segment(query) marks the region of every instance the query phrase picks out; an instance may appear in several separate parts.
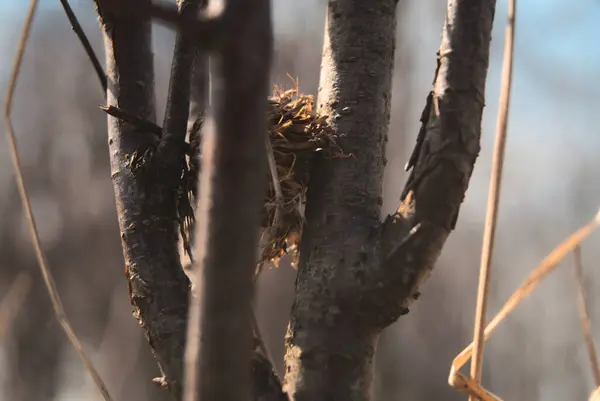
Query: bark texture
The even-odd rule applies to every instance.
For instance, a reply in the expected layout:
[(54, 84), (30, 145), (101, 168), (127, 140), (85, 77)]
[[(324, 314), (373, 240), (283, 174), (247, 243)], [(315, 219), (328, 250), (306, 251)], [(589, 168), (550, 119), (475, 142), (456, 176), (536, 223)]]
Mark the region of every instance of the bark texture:
[(286, 339), (286, 370), (285, 389), (296, 400), (369, 399), (372, 379), (372, 365), (378, 334), (400, 316), (407, 313), (409, 304), (419, 296), (418, 288), (430, 272), (449, 234), (454, 228), (478, 152), (495, 0), (449, 0), (432, 92), (428, 97), (415, 150), (407, 167), (412, 170), (398, 211), (380, 224), (379, 219), (385, 140), (388, 125), (395, 29), (395, 1), (364, 2), (353, 0), (329, 0), (319, 97), (319, 112), (328, 116), (328, 121), (340, 137), (340, 146), (353, 157), (316, 161), (309, 188), (305, 227), (292, 317)]
[(413, 154), (408, 165), (411, 171), (400, 206), (395, 214), (388, 217), (383, 227), (383, 252), (385, 259), (377, 281), (382, 283), (380, 303), (389, 307), (385, 309), (386, 319), (395, 319), (399, 313), (406, 313), (411, 302), (419, 296), (418, 290), (421, 283), (427, 278), (437, 259), (450, 232), (454, 229), (480, 147), (481, 125), (485, 95), (485, 85), (489, 62), (489, 51), (496, 0), (455, 0), (448, 2), (447, 17), (444, 25), (433, 90), (428, 97), (421, 119), (422, 125)]
[[(109, 115), (108, 122), (111, 171), (130, 293), (135, 315), (144, 329), (153, 352), (165, 377), (164, 381), (177, 400), (181, 392), (182, 362), (185, 339), (187, 314), (188, 280), (181, 267), (177, 244), (176, 193), (178, 180), (166, 175), (162, 166), (165, 161), (153, 157), (157, 144), (157, 136)], [(126, 2), (107, 0), (96, 0), (104, 35), (108, 84), (107, 102), (145, 120), (156, 122), (155, 106), (153, 56), (151, 48), (151, 17), (146, 11), (150, 0), (133, 0)]]
[[(206, 58), (195, 54), (190, 33), (199, 41), (211, 42), (211, 38), (198, 34), (208, 32), (202, 29), (185, 31), (194, 17), (193, 9), (201, 2), (194, 0), (180, 5), (185, 12), (181, 13), (174, 4), (153, 4), (148, 0), (95, 0), (104, 34), (108, 83), (107, 103), (135, 117), (139, 123), (130, 123), (109, 115), (109, 144), (112, 176), (131, 299), (135, 315), (144, 330), (164, 376), (158, 382), (168, 388), (175, 399), (181, 399), (188, 310), (189, 281), (183, 272), (178, 251), (178, 216), (177, 203), (188, 109), (193, 121), (190, 137), (194, 158), (200, 145), (199, 130), (202, 124), (206, 105), (207, 73)], [(244, 178), (246, 173), (261, 174), (259, 162), (264, 164), (264, 109), (268, 86), (267, 81), (272, 43), (269, 2), (265, 1), (257, 6), (235, 5), (237, 15), (227, 14), (225, 20), (232, 24), (227, 41), (220, 41), (222, 57), (218, 66), (222, 71), (221, 85), (216, 89), (219, 99), (217, 121), (221, 131), (229, 133), (224, 147), (234, 152), (217, 155), (217, 159), (227, 183), (239, 192), (222, 202), (223, 193), (217, 190), (219, 210), (232, 211), (230, 201), (243, 200), (243, 208), (231, 214), (225, 225), (216, 226), (220, 243), (219, 254), (222, 258), (226, 246), (230, 257), (233, 239), (227, 235), (239, 224), (252, 224), (252, 214), (261, 210), (251, 200), (264, 180), (257, 186)], [(184, 31), (179, 34), (170, 86), (170, 97), (162, 137), (157, 135), (155, 122), (154, 77), (151, 44), (151, 16), (160, 18), (163, 14), (171, 17), (170, 22), (183, 20)], [(261, 401), (282, 400), (286, 397), (267, 357), (256, 342), (228, 338), (228, 344), (240, 343), (245, 352), (254, 351), (244, 373), (248, 389), (248, 373), (252, 372), (252, 399)], [(217, 334), (236, 317), (225, 312), (215, 326)], [(258, 139), (259, 146), (254, 152), (248, 132), (257, 130), (262, 132)], [(240, 243), (247, 244), (238, 255), (247, 255), (252, 243), (246, 230)], [(218, 295), (229, 301), (232, 289), (228, 288)], [(225, 280), (236, 279), (235, 274), (226, 268)], [(191, 54), (196, 56), (193, 73), (190, 68)], [(237, 112), (237, 121), (229, 118), (232, 109)], [(194, 160), (195, 173), (199, 171), (199, 160)], [(231, 379), (223, 377), (227, 387), (231, 387)], [(249, 322), (249, 314), (243, 318), (242, 326)], [(246, 74), (251, 68), (253, 79), (248, 79)], [(254, 261), (247, 266), (253, 272)], [(156, 9), (164, 13), (156, 16)], [(207, 353), (215, 360), (215, 353)]]
[(380, 264), (380, 254), (377, 246), (382, 200), (382, 182), (385, 155), (384, 150), (390, 114), (391, 85), (394, 55), (396, 19), (395, 14), (396, 0), (369, 2), (353, 0), (329, 0), (318, 100), (318, 112), (328, 116), (328, 122), (340, 137), (339, 144), (350, 157), (316, 161), (312, 169), (306, 209), (306, 225), (302, 241), (294, 306), (286, 340), (286, 370), (285, 389), (295, 400), (367, 400), (371, 393), (373, 359), (378, 333), (370, 322), (373, 318), (370, 310), (360, 307), (363, 300), (365, 276)]

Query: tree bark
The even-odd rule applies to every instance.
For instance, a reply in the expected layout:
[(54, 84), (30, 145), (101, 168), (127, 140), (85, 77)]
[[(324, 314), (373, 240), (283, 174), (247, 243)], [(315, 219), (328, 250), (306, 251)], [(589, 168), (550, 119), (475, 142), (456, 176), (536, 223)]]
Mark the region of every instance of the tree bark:
[(286, 368), (285, 389), (295, 400), (366, 400), (371, 396), (373, 361), (378, 332), (366, 322), (372, 318), (364, 314), (366, 310), (357, 307), (361, 303), (364, 274), (380, 264), (380, 253), (374, 244), (379, 230), (382, 199), (382, 182), (385, 160), (384, 148), (389, 122), (396, 25), (395, 0), (369, 2), (354, 0), (329, 0), (318, 100), (318, 113), (327, 116), (327, 121), (339, 137), (338, 143), (349, 157), (332, 159), (319, 159), (314, 163), (307, 198), (306, 225), (302, 240), (294, 306), (286, 340)]
[[(180, 14), (175, 5), (164, 3), (152, 3), (148, 0), (95, 0), (104, 34), (109, 87), (107, 95), (108, 105), (117, 107), (135, 120), (131, 124), (120, 118), (109, 116), (109, 143), (112, 175), (131, 298), (135, 315), (145, 332), (152, 350), (164, 375), (158, 382), (168, 388), (175, 399), (181, 399), (182, 392), (185, 341), (188, 312), (189, 281), (182, 270), (177, 243), (177, 194), (179, 183), (178, 166), (181, 153), (177, 146), (169, 148), (168, 143), (183, 141), (183, 135), (175, 140), (182, 127), (181, 109), (187, 101), (179, 96), (175, 118), (165, 125), (169, 140), (157, 136), (155, 120), (154, 77), (151, 47), (151, 16), (161, 18), (173, 25), (182, 20), (184, 30), (194, 18), (190, 13)], [(252, 373), (252, 399), (266, 401), (287, 399), (272, 366), (256, 340), (249, 369)], [(194, 149), (200, 146), (199, 129), (204, 117), (205, 99), (207, 84), (206, 60), (197, 56), (192, 80), (190, 113), (197, 129), (190, 135)], [(230, 39), (229, 46), (238, 46), (238, 53), (226, 61), (225, 67), (229, 68), (228, 77), (243, 63), (236, 63), (240, 57), (258, 66), (256, 77), (268, 73), (270, 58), (270, 34), (257, 36), (263, 42), (259, 44), (263, 58), (258, 60), (242, 52), (247, 48)], [(229, 118), (228, 111), (240, 109), (247, 114), (265, 115), (260, 105), (255, 109), (240, 101), (248, 98), (243, 96), (237, 100), (231, 97), (221, 109), (221, 124)], [(208, 33), (215, 34), (217, 30), (200, 28), (194, 31), (203, 42), (200, 47), (204, 50), (213, 46), (212, 36), (200, 35)], [(235, 79), (237, 94), (252, 89), (244, 88), (244, 83), (261, 84), (238, 75)], [(181, 86), (187, 79), (187, 72), (180, 68), (174, 74), (172, 86)], [(263, 23), (262, 29), (270, 29), (270, 23), (263, 18), (256, 27)], [(231, 39), (240, 34), (240, 28), (234, 26)], [(266, 99), (266, 84), (261, 99)], [(200, 169), (196, 159), (195, 173)], [(252, 154), (251, 159), (256, 160), (257, 154)], [(261, 138), (259, 153), (263, 150)], [(251, 41), (253, 37), (241, 35)], [(220, 21), (209, 26), (219, 25)]]
[(319, 99), (319, 113), (328, 116), (328, 121), (340, 137), (339, 144), (352, 157), (315, 161), (308, 193), (305, 230), (303, 235), (294, 306), (286, 340), (286, 369), (285, 388), (295, 400), (334, 399), (369, 399), (372, 380), (372, 365), (378, 334), (400, 316), (407, 313), (409, 304), (419, 296), (418, 287), (430, 272), (449, 234), (454, 228), (478, 152), (495, 0), (449, 0), (432, 93), (428, 97), (415, 150), (408, 167), (412, 169), (399, 210), (380, 224), (381, 180), (384, 163), (384, 146), (388, 124), (395, 28), (395, 1), (362, 2), (355, 0), (329, 0)]
[(385, 259), (372, 284), (383, 283), (378, 303), (390, 306), (382, 311), (391, 322), (400, 314), (408, 312), (408, 307), (419, 295), (418, 288), (429, 275), (450, 233), (455, 227), (460, 209), (480, 148), (481, 125), (485, 95), (485, 86), (489, 62), (489, 51), (496, 0), (450, 0), (448, 4), (447, 12), (434, 80), (434, 87), (428, 98), (421, 118), (422, 126), (409, 165), (411, 171), (400, 206), (395, 214), (387, 218), (382, 231), (383, 252)]
[(196, 322), (201, 340), (195, 379), (185, 384), (197, 384), (197, 392), (185, 390), (186, 401), (205, 400), (237, 401), (249, 399), (251, 395), (250, 370), (254, 338), (250, 319), (252, 308), (254, 271), (257, 258), (258, 235), (266, 187), (266, 156), (264, 141), (266, 129), (266, 102), (273, 41), (270, 4), (269, 0), (249, 2), (242, 0), (228, 0), (222, 17), (224, 29), (214, 56), (214, 110), (216, 133), (204, 136), (203, 163), (200, 184), (201, 193), (198, 211), (198, 271), (190, 273), (200, 277), (198, 295), (192, 298), (191, 310), (200, 313), (199, 318), (190, 315), (190, 325)]
[[(109, 115), (108, 123), (111, 170), (130, 292), (134, 312), (145, 332), (153, 352), (165, 377), (164, 381), (176, 399), (180, 398), (187, 315), (187, 302), (189, 283), (181, 267), (177, 244), (176, 196), (177, 178), (166, 175), (160, 165), (165, 161), (152, 157), (157, 144), (157, 136)], [(147, 11), (150, 0), (133, 0), (126, 2), (114, 0), (96, 0), (104, 35), (108, 84), (107, 102), (145, 120), (156, 122), (155, 105), (153, 55), (151, 47), (151, 18)]]

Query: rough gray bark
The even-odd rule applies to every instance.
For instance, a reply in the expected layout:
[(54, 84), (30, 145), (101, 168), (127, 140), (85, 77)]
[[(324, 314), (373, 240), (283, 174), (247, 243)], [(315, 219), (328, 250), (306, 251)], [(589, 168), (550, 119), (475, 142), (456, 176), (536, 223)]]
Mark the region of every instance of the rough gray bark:
[(328, 122), (341, 139), (337, 142), (350, 157), (315, 161), (307, 197), (306, 225), (302, 240), (294, 306), (286, 340), (286, 368), (285, 389), (295, 400), (364, 400), (370, 397), (374, 353), (378, 334), (372, 323), (372, 308), (365, 309), (362, 304), (366, 301), (364, 287), (368, 274), (380, 264), (380, 253), (376, 244), (380, 224), (385, 148), (390, 112), (391, 88), (396, 31), (395, 0), (369, 2), (354, 0), (329, 0), (318, 100), (318, 113), (328, 116)]
[(384, 142), (387, 134), (395, 27), (394, 9), (396, 1), (363, 2), (355, 0), (329, 0), (319, 99), (319, 112), (329, 116), (328, 121), (341, 137), (340, 146), (354, 157), (316, 161), (309, 189), (306, 217), (307, 223), (303, 236), (294, 307), (286, 341), (286, 369), (285, 388), (294, 400), (329, 399), (370, 399), (372, 365), (378, 334), (401, 315), (408, 313), (408, 305), (418, 297), (418, 286), (427, 277), (455, 223), (478, 154), (491, 33), (495, 4), (493, 0), (449, 0), (433, 90), (428, 98), (414, 155), (408, 164), (412, 170), (399, 210), (380, 225), (381, 183), (384, 161)]
[[(182, 361), (185, 342), (187, 312), (188, 280), (181, 267), (177, 244), (176, 195), (178, 180), (167, 175), (162, 167), (165, 161), (153, 156), (157, 143), (157, 136), (109, 115), (108, 120), (111, 170), (126, 267), (126, 275), (129, 282), (131, 299), (137, 318), (144, 329), (151, 347), (173, 395), (178, 399), (181, 391)], [(107, 103), (146, 120), (155, 122), (155, 106), (153, 56), (151, 45), (151, 20), (147, 10), (150, 0), (133, 0), (126, 2), (115, 0), (95, 0), (104, 33), (108, 84)]]
[(411, 302), (419, 296), (418, 287), (428, 276), (458, 218), (458, 214), (480, 149), (481, 124), (485, 95), (485, 85), (489, 62), (489, 51), (496, 0), (450, 0), (434, 79), (434, 88), (428, 99), (421, 118), (422, 124), (416, 146), (408, 166), (412, 169), (404, 191), (404, 196), (396, 213), (388, 217), (383, 227), (383, 251), (386, 259), (379, 272), (383, 285), (380, 302), (391, 307), (384, 310), (389, 319), (393, 319), (401, 312), (406, 312)]
[[(155, 124), (154, 79), (151, 45), (151, 16), (167, 16), (172, 21), (183, 21), (183, 33), (195, 34), (194, 38), (207, 40), (199, 45), (205, 50), (212, 45), (211, 38), (205, 35), (210, 29), (185, 30), (195, 18), (192, 12), (179, 13), (173, 4), (153, 4), (148, 0), (95, 0), (104, 33), (109, 86), (107, 104), (116, 108), (109, 118), (109, 142), (112, 175), (131, 298), (135, 314), (145, 331), (154, 354), (164, 375), (158, 382), (167, 387), (176, 400), (182, 398), (183, 366), (188, 305), (189, 282), (181, 267), (177, 244), (177, 200), (180, 176), (188, 109), (197, 126), (203, 121), (206, 104), (207, 64), (204, 58), (196, 57), (193, 74), (190, 68), (191, 39), (180, 33), (173, 66), (169, 102), (162, 137), (160, 128)], [(219, 43), (228, 54), (221, 63), (228, 81), (234, 84), (221, 106), (220, 123), (230, 133), (247, 134), (246, 129), (257, 122), (264, 126), (263, 116), (268, 86), (266, 82), (270, 60), (270, 11), (259, 8), (258, 20), (238, 24), (239, 15), (226, 15), (233, 25), (228, 41)], [(252, 400), (283, 400), (285, 396), (270, 363), (256, 342), (253, 348), (250, 340), (248, 348), (255, 350), (245, 375), (252, 371)], [(220, 158), (227, 168), (241, 161), (245, 171), (260, 175), (260, 169), (245, 169), (250, 164), (264, 159), (263, 134), (260, 134), (258, 151), (250, 154), (250, 159)], [(241, 74), (241, 66), (255, 65), (255, 77), (263, 77), (264, 85)], [(240, 153), (246, 150), (245, 137), (230, 137)], [(232, 125), (229, 120), (230, 110), (241, 110), (238, 116), (249, 116)], [(252, 183), (242, 180), (238, 190), (260, 193)], [(259, 51), (247, 53), (247, 45), (254, 38), (259, 38)], [(192, 147), (199, 147), (200, 138), (197, 129), (189, 134)], [(247, 17), (255, 12), (243, 5), (240, 12)], [(228, 169), (225, 175), (240, 178), (233, 169)], [(263, 103), (258, 105), (248, 95), (259, 96)], [(232, 244), (230, 236), (227, 242), (229, 256)], [(244, 207), (252, 207), (252, 202), (244, 201)], [(233, 40), (242, 33), (243, 41)], [(235, 225), (231, 224), (224, 227), (231, 230)], [(126, 119), (116, 117), (123, 112)], [(235, 194), (232, 199), (241, 199)], [(253, 272), (253, 261), (249, 266)]]

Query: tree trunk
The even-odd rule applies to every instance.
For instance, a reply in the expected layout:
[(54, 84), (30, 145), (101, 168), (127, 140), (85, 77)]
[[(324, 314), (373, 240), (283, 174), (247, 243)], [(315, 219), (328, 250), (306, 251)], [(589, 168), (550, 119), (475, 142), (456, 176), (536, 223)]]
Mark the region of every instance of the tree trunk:
[(200, 348), (196, 363), (187, 365), (196, 371), (196, 377), (189, 376), (185, 386), (197, 385), (196, 389), (186, 388), (185, 401), (204, 400), (240, 401), (249, 399), (251, 394), (250, 370), (254, 338), (250, 322), (254, 286), (253, 281), (257, 257), (258, 235), (266, 187), (266, 156), (264, 137), (266, 130), (266, 102), (273, 41), (270, 0), (249, 2), (242, 0), (228, 0), (223, 13), (224, 29), (214, 56), (213, 93), (216, 132), (204, 138), (197, 233), (198, 249), (198, 270), (190, 273), (198, 277), (199, 290), (190, 310), (198, 314), (190, 317), (189, 338), (201, 337)]
[[(158, 140), (153, 134), (109, 115), (108, 120), (111, 170), (130, 293), (136, 316), (145, 330), (151, 347), (172, 393), (179, 400), (182, 384), (176, 380), (182, 377), (187, 314), (188, 281), (180, 264), (176, 219), (176, 193), (178, 181), (160, 166), (164, 161), (152, 157)], [(134, 0), (127, 2), (111, 0), (96, 0), (104, 33), (108, 84), (107, 103), (148, 121), (155, 122), (156, 116), (155, 108), (153, 54), (151, 47), (151, 17), (146, 11), (150, 0)]]
[(372, 269), (381, 262), (378, 247), (373, 245), (379, 229), (382, 200), (382, 183), (385, 160), (384, 146), (388, 131), (396, 27), (395, 0), (384, 0), (371, 2), (352, 0), (329, 0), (318, 100), (318, 113), (328, 116), (327, 120), (339, 137), (338, 143), (349, 157), (316, 161), (312, 169), (306, 209), (306, 226), (302, 240), (295, 301), (286, 341), (286, 370), (285, 389), (295, 400), (367, 400), (371, 394), (374, 354), (379, 331), (365, 322), (371, 319), (357, 306), (360, 302), (361, 271)]
[(324, 114), (338, 136), (340, 145), (349, 157), (329, 160), (320, 159), (314, 163), (307, 201), (306, 226), (302, 240), (295, 301), (286, 339), (286, 368), (285, 388), (294, 400), (347, 399), (368, 400), (371, 396), (373, 358), (379, 333), (400, 316), (408, 313), (408, 306), (419, 296), (418, 289), (433, 267), (449, 234), (454, 228), (478, 152), (495, 0), (449, 0), (434, 82), (434, 89), (428, 96), (416, 147), (407, 167), (412, 170), (399, 209), (382, 224), (379, 220), (385, 139), (389, 120), (391, 79), (393, 66), (396, 0), (366, 2), (355, 0), (329, 0), (319, 98), (319, 113)]

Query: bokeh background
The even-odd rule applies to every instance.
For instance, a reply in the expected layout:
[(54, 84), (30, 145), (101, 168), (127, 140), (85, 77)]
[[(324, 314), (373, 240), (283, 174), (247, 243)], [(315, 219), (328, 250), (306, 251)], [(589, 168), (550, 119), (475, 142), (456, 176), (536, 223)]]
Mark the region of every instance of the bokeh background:
[[(138, 324), (131, 315), (109, 173), (105, 114), (99, 109), (103, 96), (90, 64), (56, 0), (42, 0), (26, 56), (13, 112), (19, 147), (38, 225), (69, 318), (117, 400), (169, 400), (168, 396), (150, 382), (159, 374)], [(600, 46), (600, 1), (531, 0), (518, 4), (515, 74), (497, 241), (493, 267), (490, 314), (496, 311), (552, 247), (595, 214), (600, 202), (599, 174), (600, 128)], [(498, 0), (483, 126), (482, 149), (457, 226), (420, 298), (409, 313), (384, 333), (377, 360), (376, 399), (380, 401), (441, 399), (449, 401), (465, 399), (446, 385), (450, 361), (471, 340), (478, 267), (498, 97), (507, 2)], [(4, 318), (0, 348), (0, 401), (101, 400), (54, 319), (49, 299), (38, 271), (15, 186), (6, 140), (0, 139), (0, 301), (21, 272), (31, 278), (32, 285), (14, 320)], [(487, 345), (483, 381), (490, 390), (508, 400), (551, 401), (586, 400), (593, 386), (577, 315), (570, 257), (493, 335)], [(418, 132), (420, 113), (430, 88), (445, 10), (444, 0), (398, 1), (398, 41), (385, 189), (385, 213), (394, 211), (406, 178), (403, 167)], [(290, 85), (286, 73), (299, 77), (302, 91), (315, 93), (318, 81), (325, 6), (325, 0), (275, 0), (276, 58), (272, 82)], [(258, 298), (259, 319), (276, 361), (282, 361), (284, 335), (292, 299), (294, 271), (285, 264), (263, 273)], [(0, 0), (0, 93), (4, 93), (28, 1)], [(600, 311), (595, 290), (600, 283), (596, 234), (582, 247), (592, 326), (597, 340), (600, 333)], [(174, 34), (158, 26), (155, 30), (158, 116), (163, 112)], [(102, 41), (91, 0), (71, 1), (101, 59)]]

